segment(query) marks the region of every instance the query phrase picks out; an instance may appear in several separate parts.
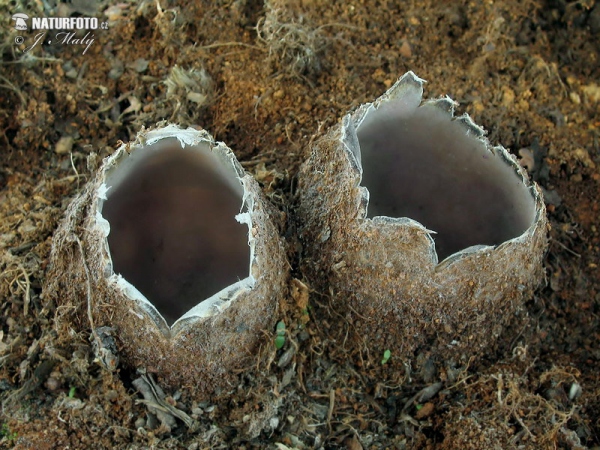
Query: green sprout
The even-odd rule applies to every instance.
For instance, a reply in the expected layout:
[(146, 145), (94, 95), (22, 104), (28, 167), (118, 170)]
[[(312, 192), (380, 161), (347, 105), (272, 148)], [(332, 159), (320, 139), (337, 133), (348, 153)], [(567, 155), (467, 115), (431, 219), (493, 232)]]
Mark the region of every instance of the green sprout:
[(7, 423), (3, 423), (1, 427), (0, 428), (0, 438), (5, 438), (9, 441), (14, 441), (17, 437), (17, 433), (15, 432), (11, 432), (9, 427)]
[(276, 328), (276, 332), (275, 345), (276, 349), (280, 349), (284, 346), (285, 342), (285, 322), (281, 321), (277, 323)]
[(388, 350), (384, 350), (386, 351), (384, 352), (381, 364), (384, 365), (388, 362), (391, 356), (391, 352), (388, 348)]
[(74, 398), (76, 390), (76, 387), (74, 386), (72, 386), (69, 391), (68, 396), (70, 398)]

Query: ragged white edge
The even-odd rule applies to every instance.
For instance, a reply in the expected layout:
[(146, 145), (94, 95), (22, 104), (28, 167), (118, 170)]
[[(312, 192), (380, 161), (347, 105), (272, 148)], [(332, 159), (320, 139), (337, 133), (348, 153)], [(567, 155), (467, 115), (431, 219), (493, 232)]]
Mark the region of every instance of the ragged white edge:
[[(406, 228), (415, 228), (421, 230), (427, 239), (430, 257), (433, 265), (437, 264), (438, 258), (435, 248), (435, 243), (431, 235), (436, 232), (428, 230), (420, 223), (410, 218), (396, 218), (384, 216), (378, 216), (371, 219), (367, 219), (367, 213), (370, 195), (368, 188), (359, 185), (362, 180), (362, 158), (357, 131), (360, 126), (366, 126), (381, 114), (386, 114), (386, 109), (392, 110), (395, 116), (399, 117), (412, 115), (421, 104), (423, 92), (423, 85), (426, 81), (417, 76), (410, 70), (400, 77), (393, 86), (373, 102), (362, 105), (352, 114), (345, 116), (342, 122), (341, 142), (352, 168), (358, 176), (357, 185), (352, 187), (358, 187), (357, 210), (358, 219), (371, 220), (377, 224), (391, 225)], [(437, 106), (442, 109), (447, 109), (449, 104), (454, 105), (451, 99), (447, 98), (433, 101), (431, 106)], [(439, 101), (439, 105), (434, 104)]]
[(532, 240), (535, 234), (539, 232), (538, 228), (547, 226), (545, 217), (546, 213), (546, 209), (543, 198), (543, 193), (537, 184), (531, 183), (528, 189), (534, 200), (535, 207), (534, 218), (531, 226), (522, 233), (521, 235), (500, 244), (496, 247), (496, 250), (501, 250), (505, 247), (514, 244), (522, 245)]
[(119, 274), (112, 273), (112, 275), (108, 277), (108, 283), (121, 292), (127, 298), (137, 303), (145, 313), (146, 312), (157, 326), (166, 337), (170, 337), (170, 329), (167, 323), (161, 314), (155, 307), (138, 289)]
[(246, 174), (246, 173), (242, 166), (235, 156), (232, 150), (228, 147), (222, 142), (216, 142), (212, 150), (217, 154), (223, 165), (227, 167), (231, 166), (233, 170), (233, 174), (238, 180), (240, 184), (243, 184), (241, 180)]
[(376, 216), (370, 220), (376, 223), (383, 223), (406, 226), (409, 225), (420, 229), (428, 234), (438, 234), (435, 231), (427, 229), (424, 225), (417, 221), (413, 219), (406, 217), (401, 217), (397, 218), (386, 216)]
[(473, 257), (477, 257), (490, 252), (502, 251), (506, 246), (520, 245), (524, 245), (530, 240), (537, 231), (542, 213), (545, 214), (545, 208), (539, 188), (535, 184), (531, 182), (526, 172), (519, 164), (514, 155), (510, 154), (502, 145), (492, 146), (486, 136), (487, 133), (485, 129), (474, 122), (468, 114), (463, 114), (452, 121), (464, 129), (468, 137), (475, 139), (481, 143), (488, 152), (499, 159), (513, 169), (519, 181), (524, 184), (533, 199), (534, 205), (533, 215), (531, 218), (531, 225), (520, 235), (494, 246), (484, 245), (477, 245), (466, 248), (448, 256), (436, 267), (435, 271), (441, 271), (466, 258)]
[(362, 158), (358, 134), (359, 126), (366, 126), (381, 115), (386, 115), (386, 110), (390, 110), (398, 118), (412, 115), (422, 102), (423, 85), (426, 81), (416, 76), (413, 72), (409, 71), (400, 77), (393, 86), (373, 102), (362, 105), (353, 113), (345, 116), (342, 121), (341, 134), (340, 140), (353, 172), (357, 175), (356, 184), (352, 188), (359, 188), (359, 195), (357, 201), (358, 217), (362, 219), (366, 218), (369, 200), (369, 193), (367, 188), (360, 185), (362, 178)]
[[(191, 127), (184, 129), (174, 124), (169, 124), (163, 127), (147, 130), (144, 129), (137, 134), (136, 138), (133, 142), (121, 145), (117, 151), (106, 160), (103, 169), (105, 173), (109, 173), (119, 163), (121, 158), (126, 159), (135, 153), (138, 149), (151, 146), (165, 139), (177, 139), (182, 148), (202, 146), (207, 146), (211, 151), (211, 155), (218, 160), (218, 163), (212, 164), (212, 168), (218, 172), (226, 183), (238, 194), (242, 196), (242, 190), (239, 181), (233, 181), (234, 177), (239, 179), (244, 173), (244, 171), (231, 150), (221, 142), (215, 142), (212, 136), (205, 130), (197, 130)], [(207, 163), (212, 162), (208, 159)]]
[(136, 140), (143, 146), (149, 146), (163, 139), (173, 137), (177, 138), (183, 148), (187, 145), (192, 146), (207, 142), (214, 143), (212, 136), (206, 130), (197, 130), (193, 128), (182, 129), (177, 125), (173, 124), (169, 124), (163, 127), (140, 132)]
[[(411, 72), (404, 75), (385, 93), (373, 102), (362, 105), (350, 116), (353, 127), (347, 126), (345, 117), (342, 126), (342, 142), (347, 154), (354, 156), (354, 160), (361, 163), (360, 145), (353, 147), (352, 132), (358, 142), (357, 131), (360, 126), (368, 124), (370, 120), (375, 120), (377, 110), (388, 107), (393, 108), (394, 102), (400, 102), (400, 106), (405, 114), (412, 114), (420, 107), (436, 107), (448, 115), (456, 125), (462, 127), (467, 136), (479, 142), (485, 150), (494, 156), (499, 157), (513, 168), (519, 178), (530, 190), (534, 200), (535, 207), (531, 225), (521, 235), (506, 241), (496, 246), (478, 245), (467, 248), (448, 256), (439, 264), (434, 241), (431, 236), (433, 232), (427, 229), (419, 222), (409, 218), (393, 218), (385, 216), (374, 217), (372, 222), (384, 224), (393, 224), (408, 227), (415, 227), (425, 230), (431, 243), (430, 250), (431, 257), (437, 266), (435, 270), (441, 270), (466, 257), (496, 250), (506, 245), (525, 242), (535, 233), (540, 219), (540, 214), (544, 214), (545, 209), (539, 189), (531, 183), (527, 174), (512, 155), (502, 146), (492, 147), (486, 136), (486, 130), (474, 122), (467, 113), (454, 118), (454, 109), (458, 104), (448, 96), (439, 99), (427, 100), (421, 105), (424, 81)], [(365, 187), (366, 193), (362, 193), (358, 201), (358, 217), (365, 219), (368, 206), (369, 194)], [(362, 164), (359, 169), (362, 176)]]
[(120, 157), (120, 150), (118, 150), (112, 155), (106, 158), (98, 176), (99, 180), (97, 186), (94, 199), (96, 200), (94, 222), (93, 226), (95, 231), (101, 236), (101, 242), (100, 251), (106, 262), (104, 269), (104, 276), (109, 278), (114, 274), (112, 260), (107, 238), (110, 233), (110, 223), (103, 216), (101, 212), (105, 201), (107, 200), (107, 193), (110, 189), (105, 183), (105, 168), (113, 165), (115, 160)]
[[(542, 217), (546, 212), (545, 205), (543, 201), (543, 195), (539, 187), (534, 183), (530, 183), (526, 177), (523, 181), (527, 187), (534, 201), (534, 216), (532, 219), (532, 224), (520, 235), (505, 241), (495, 246), (483, 245), (475, 245), (462, 250), (448, 256), (434, 269), (438, 272), (446, 269), (455, 263), (459, 262), (466, 258), (473, 257), (478, 257), (486, 253), (503, 251), (507, 247), (530, 245), (533, 241), (535, 235), (540, 232), (539, 228), (545, 226), (546, 222)], [(503, 147), (494, 147), (495, 152), (500, 148), (505, 152), (508, 153)]]
[[(240, 212), (246, 207), (248, 212), (238, 214), (235, 218), (239, 223), (248, 223), (248, 242), (250, 249), (249, 276), (223, 289), (192, 308), (174, 323), (173, 328), (177, 323), (179, 329), (191, 318), (201, 318), (214, 316), (224, 310), (243, 292), (254, 287), (256, 281), (251, 269), (255, 263), (255, 239), (252, 235), (252, 222), (251, 218), (254, 208), (254, 197), (247, 185), (245, 171), (231, 150), (221, 142), (216, 142), (207, 131), (190, 128), (183, 129), (173, 123), (160, 128), (140, 131), (132, 143), (122, 145), (111, 155), (105, 159), (100, 170), (98, 186), (95, 193), (97, 201), (96, 205), (95, 226), (99, 233), (103, 236), (102, 251), (107, 261), (107, 277), (127, 298), (138, 303), (148, 314), (167, 337), (171, 334), (170, 329), (165, 320), (149, 299), (123, 277), (113, 272), (108, 238), (111, 226), (101, 213), (104, 202), (111, 187), (106, 185), (106, 177), (119, 163), (121, 159), (125, 159), (138, 149), (155, 144), (164, 139), (177, 138), (182, 147), (207, 145), (219, 162), (215, 167), (236, 192), (240, 193), (241, 199)], [(236, 183), (230, 183), (233, 177)]]
[(215, 169), (220, 171), (226, 180), (236, 179), (236, 191), (240, 193), (241, 200), (240, 205), (240, 213), (235, 216), (237, 222), (248, 225), (248, 244), (250, 249), (249, 268), (249, 276), (221, 290), (207, 299), (203, 300), (188, 311), (173, 324), (171, 328), (174, 332), (180, 331), (192, 319), (199, 319), (211, 317), (219, 314), (228, 308), (241, 294), (254, 288), (256, 281), (252, 269), (256, 264), (255, 257), (255, 239), (252, 233), (253, 224), (252, 219), (255, 202), (254, 195), (248, 185), (250, 178), (246, 173), (230, 148), (223, 143), (212, 141), (211, 151), (218, 159), (220, 164)]
[(371, 219), (367, 219), (378, 225), (392, 226), (407, 229), (414, 229), (422, 232), (422, 234), (426, 237), (428, 245), (429, 255), (431, 262), (435, 267), (438, 263), (438, 256), (435, 247), (435, 242), (431, 234), (436, 234), (436, 232), (428, 229), (421, 223), (413, 219), (406, 217), (395, 218), (387, 216), (376, 216)]
[(535, 223), (539, 223), (542, 216), (546, 217), (546, 206), (545, 206), (543, 193), (541, 189), (537, 183), (531, 183), (530, 188), (529, 188), (535, 201), (536, 206), (536, 210)]
[(97, 192), (96, 194), (99, 199), (103, 200), (107, 200), (107, 195), (106, 195), (110, 188), (111, 187), (107, 187), (105, 183), (102, 183), (97, 190)]
[(454, 117), (455, 108), (460, 104), (448, 96), (446, 96), (438, 99), (430, 99), (425, 101), (424, 105), (429, 105), (437, 108), (447, 113), (450, 117)]
[(420, 105), (423, 92), (423, 85), (427, 81), (417, 76), (413, 71), (408, 71), (403, 75), (380, 97), (374, 102), (376, 109), (383, 103), (392, 101), (396, 102), (400, 101), (404, 102), (408, 102), (415, 107)]
[(255, 214), (256, 199), (254, 195), (260, 195), (260, 188), (253, 177), (252, 175), (247, 175), (241, 180), (245, 191), (244, 192), (243, 203), (246, 208), (247, 213), (236, 216), (238, 221), (247, 223), (249, 229), (248, 238), (248, 242), (250, 249), (250, 259), (249, 276), (253, 287), (257, 279), (258, 279), (262, 276), (260, 269), (264, 263), (263, 261), (259, 261), (255, 251), (256, 243), (256, 237), (255, 233), (261, 233), (262, 231), (258, 229), (255, 229), (252, 220)]
[(96, 230), (101, 234), (103, 238), (107, 238), (110, 232), (110, 223), (102, 216), (101, 212), (97, 210), (95, 214), (95, 220)]
[(98, 211), (101, 211), (102, 204), (108, 197), (107, 195), (111, 188), (112, 187), (105, 184), (107, 171), (108, 173), (118, 164), (119, 160), (127, 156), (126, 148), (126, 144), (122, 144), (113, 154), (105, 158), (99, 172), (100, 183), (99, 183), (95, 193), (95, 198), (100, 199)]
[[(220, 171), (227, 181), (235, 177), (237, 185), (235, 190), (240, 193), (241, 200), (240, 207), (240, 213), (235, 216), (237, 222), (248, 225), (248, 244), (250, 249), (249, 268), (249, 276), (223, 289), (192, 308), (181, 317), (173, 324), (172, 329), (176, 326), (179, 331), (191, 319), (196, 318), (200, 319), (214, 316), (219, 314), (226, 309), (243, 293), (254, 288), (256, 281), (252, 269), (256, 265), (255, 256), (255, 239), (252, 233), (253, 224), (252, 219), (255, 202), (254, 195), (248, 185), (250, 177), (246, 175), (244, 170), (232, 151), (222, 142), (213, 143), (211, 150), (220, 163), (215, 169)], [(245, 208), (247, 212), (242, 212)]]
[[(456, 122), (467, 131), (467, 136), (477, 139), (480, 143), (484, 145), (486, 150), (513, 169), (520, 182), (522, 182), (525, 186), (530, 188), (535, 185), (530, 179), (525, 169), (519, 163), (516, 157), (501, 145), (492, 146), (486, 136), (487, 132), (484, 128), (476, 124), (467, 113), (456, 118), (454, 122)], [(528, 231), (534, 227), (539, 218), (538, 199), (536, 195), (537, 191), (529, 189), (534, 200), (535, 208), (534, 218), (532, 216), (532, 225), (521, 235), (526, 235)], [(518, 239), (519, 237), (513, 238)]]
[(527, 173), (525, 169), (520, 165), (515, 156), (510, 153), (503, 146), (499, 145), (492, 148), (493, 153), (497, 155), (503, 159), (505, 163), (511, 166), (515, 171), (519, 178), (526, 186), (530, 186), (531, 182)]
[[(250, 191), (250, 189), (247, 185), (249, 177), (247, 178), (241, 179), (244, 187), (244, 195), (242, 201), (242, 207), (246, 205), (246, 212), (240, 213), (235, 217), (238, 222), (242, 224), (247, 224), (248, 228), (248, 244), (250, 249), (249, 276), (245, 279), (249, 280), (250, 287), (254, 287), (256, 281), (255, 274), (253, 269), (257, 268), (258, 264), (256, 260), (255, 248), (256, 244), (256, 239), (253, 234), (253, 225), (252, 218), (254, 211), (255, 200), (253, 195)], [(257, 273), (257, 277), (261, 275)]]
[[(341, 142), (352, 169), (357, 175), (357, 183), (354, 187), (358, 187), (357, 208), (357, 218), (366, 220), (371, 220), (375, 223), (390, 225), (406, 228), (415, 228), (422, 231), (428, 241), (429, 254), (433, 265), (437, 264), (438, 258), (435, 248), (435, 243), (431, 235), (436, 232), (428, 230), (420, 223), (410, 218), (395, 218), (384, 216), (380, 216), (368, 219), (367, 214), (370, 194), (367, 188), (359, 185), (362, 180), (362, 158), (357, 131), (360, 126), (367, 126), (371, 121), (376, 120), (379, 114), (386, 114), (386, 109), (393, 110), (395, 116), (399, 117), (412, 115), (421, 104), (423, 92), (423, 85), (426, 81), (417, 76), (410, 70), (400, 77), (393, 86), (373, 102), (362, 105), (353, 113), (346, 116), (342, 119)], [(452, 100), (448, 98), (438, 100), (440, 108), (444, 109), (449, 104), (453, 105)]]
[[(130, 299), (136, 301), (142, 302), (147, 304), (154, 309), (155, 309), (151, 302), (133, 285), (126, 280), (122, 275), (113, 273), (108, 281), (113, 284), (124, 294)], [(157, 310), (157, 314), (159, 314)]]
[(360, 184), (362, 180), (362, 168), (360, 147), (356, 130), (351, 115), (346, 115), (342, 122), (341, 136), (340, 140), (346, 157), (349, 163), (351, 171), (355, 174), (355, 181), (351, 188), (357, 188), (358, 193), (357, 198), (357, 216), (360, 220), (366, 218), (370, 195), (368, 189)]
[[(234, 191), (241, 197), (245, 196), (245, 189), (243, 186), (242, 179), (245, 175), (245, 171), (235, 156), (231, 149), (221, 142), (217, 142), (212, 145), (211, 149), (213, 154), (220, 163), (212, 168), (220, 173), (224, 181), (226, 181)], [(243, 200), (239, 211), (241, 211), (243, 207)]]
[(360, 146), (356, 129), (351, 115), (347, 115), (342, 119), (341, 138), (341, 142), (352, 170), (357, 176), (355, 187), (359, 185), (362, 179), (362, 167)]
[(358, 212), (357, 216), (359, 219), (363, 219), (367, 218), (369, 199), (370, 201), (370, 193), (366, 187), (360, 186), (358, 188), (358, 207), (357, 205)]
[(403, 75), (382, 95), (373, 102), (362, 105), (352, 114), (356, 130), (365, 122), (373, 119), (368, 119), (375, 110), (390, 108), (403, 111), (407, 114), (411, 114), (421, 104), (423, 92), (423, 85), (426, 81), (418, 77), (411, 70)]
[(519, 179), (527, 186), (531, 185), (528, 174), (525, 170), (518, 162), (515, 156), (511, 154), (508, 150), (501, 145), (492, 146), (486, 136), (487, 132), (484, 128), (476, 124), (468, 114), (464, 114), (453, 120), (466, 131), (468, 137), (474, 138), (484, 145), (486, 150), (496, 157), (498, 157), (505, 163), (512, 167)]
[(178, 332), (181, 327), (190, 319), (198, 318), (199, 319), (212, 317), (217, 315), (229, 308), (240, 295), (251, 290), (254, 286), (252, 279), (248, 277), (228, 286), (197, 305), (188, 311), (175, 322), (171, 328), (174, 332)]
[(486, 133), (485, 129), (474, 122), (469, 115), (465, 113), (462, 115), (455, 118), (454, 122), (462, 127), (468, 136), (473, 137), (480, 140), (485, 143), (486, 143), (486, 147), (490, 148), (489, 142), (485, 137)]
[[(485, 148), (489, 152), (495, 157), (499, 158), (500, 161), (512, 168), (519, 181), (527, 188), (533, 199), (534, 205), (534, 210), (531, 219), (531, 225), (520, 235), (506, 241), (494, 247), (496, 250), (500, 250), (506, 246), (518, 243), (525, 243), (535, 233), (541, 214), (545, 214), (545, 206), (536, 185), (532, 183), (526, 171), (518, 162), (515, 156), (510, 153), (507, 149), (500, 145), (492, 146), (487, 138), (485, 129), (474, 122), (467, 113), (456, 118), (454, 122), (456, 122), (467, 131), (467, 135), (478, 140)], [(469, 247), (454, 254), (449, 256), (441, 263), (446, 267), (459, 260), (463, 257), (475, 253), (477, 249), (473, 250)], [(484, 248), (482, 252), (488, 250)], [(451, 257), (453, 261), (448, 261)]]
[(255, 287), (256, 281), (252, 269), (257, 266), (255, 251), (256, 240), (252, 231), (253, 226), (252, 217), (254, 211), (255, 199), (249, 184), (252, 180), (252, 176), (246, 175), (240, 181), (244, 189), (243, 193), (241, 211), (245, 206), (246, 211), (236, 215), (235, 218), (240, 224), (247, 224), (248, 228), (248, 243), (250, 251), (249, 276), (233, 284), (228, 286), (192, 308), (177, 320), (171, 327), (172, 332), (176, 334), (183, 330), (187, 326), (198, 320), (215, 316), (221, 313), (227, 309), (243, 294), (250, 291)]
[(441, 271), (445, 269), (456, 262), (461, 261), (464, 257), (475, 254), (481, 254), (492, 251), (496, 248), (494, 246), (484, 245), (474, 245), (461, 250), (457, 252), (450, 255), (443, 260), (435, 267), (435, 271)]

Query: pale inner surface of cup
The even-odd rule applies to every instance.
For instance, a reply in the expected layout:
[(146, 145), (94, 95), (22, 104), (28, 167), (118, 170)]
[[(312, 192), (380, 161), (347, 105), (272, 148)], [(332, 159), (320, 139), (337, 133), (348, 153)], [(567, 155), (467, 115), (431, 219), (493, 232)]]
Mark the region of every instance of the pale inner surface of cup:
[(532, 194), (511, 165), (487, 149), (484, 142), (467, 134), (466, 128), (451, 120), (449, 114), (429, 104), (412, 110), (405, 110), (392, 104), (386, 104), (368, 113), (367, 119), (357, 129), (360, 147), (363, 173), (361, 185), (369, 189), (370, 197), (367, 213), (369, 218), (377, 216), (406, 217), (416, 220), (428, 229), (437, 232), (433, 236), (439, 260), (474, 245), (496, 245), (521, 235), (532, 225), (535, 217), (535, 203)]
[(101, 214), (110, 224), (108, 241), (114, 272), (121, 275), (147, 298), (163, 316), (169, 326), (190, 309), (225, 288), (249, 275), (250, 249), (248, 243), (248, 226), (237, 222), (235, 217), (241, 211), (243, 191), (239, 181), (212, 153), (208, 144), (182, 148), (176, 139), (169, 138), (147, 147), (137, 149), (106, 176), (107, 199), (103, 204)]

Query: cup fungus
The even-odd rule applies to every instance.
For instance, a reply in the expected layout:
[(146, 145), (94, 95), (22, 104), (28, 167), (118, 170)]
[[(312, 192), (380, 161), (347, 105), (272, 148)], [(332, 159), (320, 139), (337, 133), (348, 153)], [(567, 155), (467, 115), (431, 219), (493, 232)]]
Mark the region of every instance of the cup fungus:
[(376, 101), (361, 106), (316, 142), (311, 155), (299, 172), (299, 227), (305, 250), (305, 269), (315, 284), (323, 290), (333, 287), (334, 303), (350, 320), (354, 336), (378, 358), (388, 349), (396, 360), (405, 361), (420, 353), (435, 356), (466, 358), (479, 353), (493, 342), (543, 277), (542, 259), (546, 246), (547, 221), (540, 191), (510, 154), (502, 146), (492, 147), (484, 136), (484, 131), (466, 115), (454, 119), (454, 102), (448, 98), (427, 101), (421, 104), (423, 81), (409, 71)]
[(274, 325), (274, 314), (287, 282), (287, 267), (284, 248), (273, 220), (274, 214), (255, 180), (246, 174), (230, 149), (221, 143), (216, 143), (207, 132), (168, 125), (140, 133), (134, 142), (123, 145), (105, 161), (96, 176), (70, 205), (53, 241), (49, 292), (62, 305), (77, 305), (87, 298), (84, 310), (93, 327), (110, 326), (116, 329), (122, 355), (131, 366), (144, 367), (156, 373), (172, 386), (188, 386), (198, 396), (205, 396), (226, 385), (232, 370), (246, 365), (264, 330)]

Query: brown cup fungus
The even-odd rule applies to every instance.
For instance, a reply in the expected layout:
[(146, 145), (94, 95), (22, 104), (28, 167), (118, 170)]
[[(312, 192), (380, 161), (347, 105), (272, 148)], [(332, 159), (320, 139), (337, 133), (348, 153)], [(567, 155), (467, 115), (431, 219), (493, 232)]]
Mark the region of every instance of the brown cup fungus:
[(247, 367), (266, 329), (273, 328), (278, 301), (284, 296), (288, 273), (284, 247), (272, 218), (273, 212), (256, 181), (245, 172), (230, 149), (214, 140), (207, 132), (168, 126), (140, 132), (135, 141), (122, 146), (105, 161), (95, 177), (72, 203), (54, 238), (51, 259), (50, 283), (46, 290), (61, 305), (87, 305), (82, 309), (95, 329), (106, 326), (114, 328), (121, 356), (131, 366), (156, 373), (170, 386), (187, 388), (198, 397), (208, 396), (227, 386), (233, 370)]
[(318, 290), (333, 293), (333, 305), (347, 320), (357, 344), (380, 361), (387, 349), (396, 361), (405, 362), (419, 354), (466, 361), (490, 346), (543, 278), (542, 258), (547, 244), (547, 221), (540, 189), (528, 180), (526, 173), (503, 147), (492, 147), (484, 136), (484, 131), (467, 116), (453, 118), (454, 102), (447, 97), (422, 103), (423, 81), (409, 71), (376, 101), (363, 105), (314, 143), (311, 156), (300, 170), (298, 190), (300, 202), (298, 220), (305, 253), (304, 269)]

